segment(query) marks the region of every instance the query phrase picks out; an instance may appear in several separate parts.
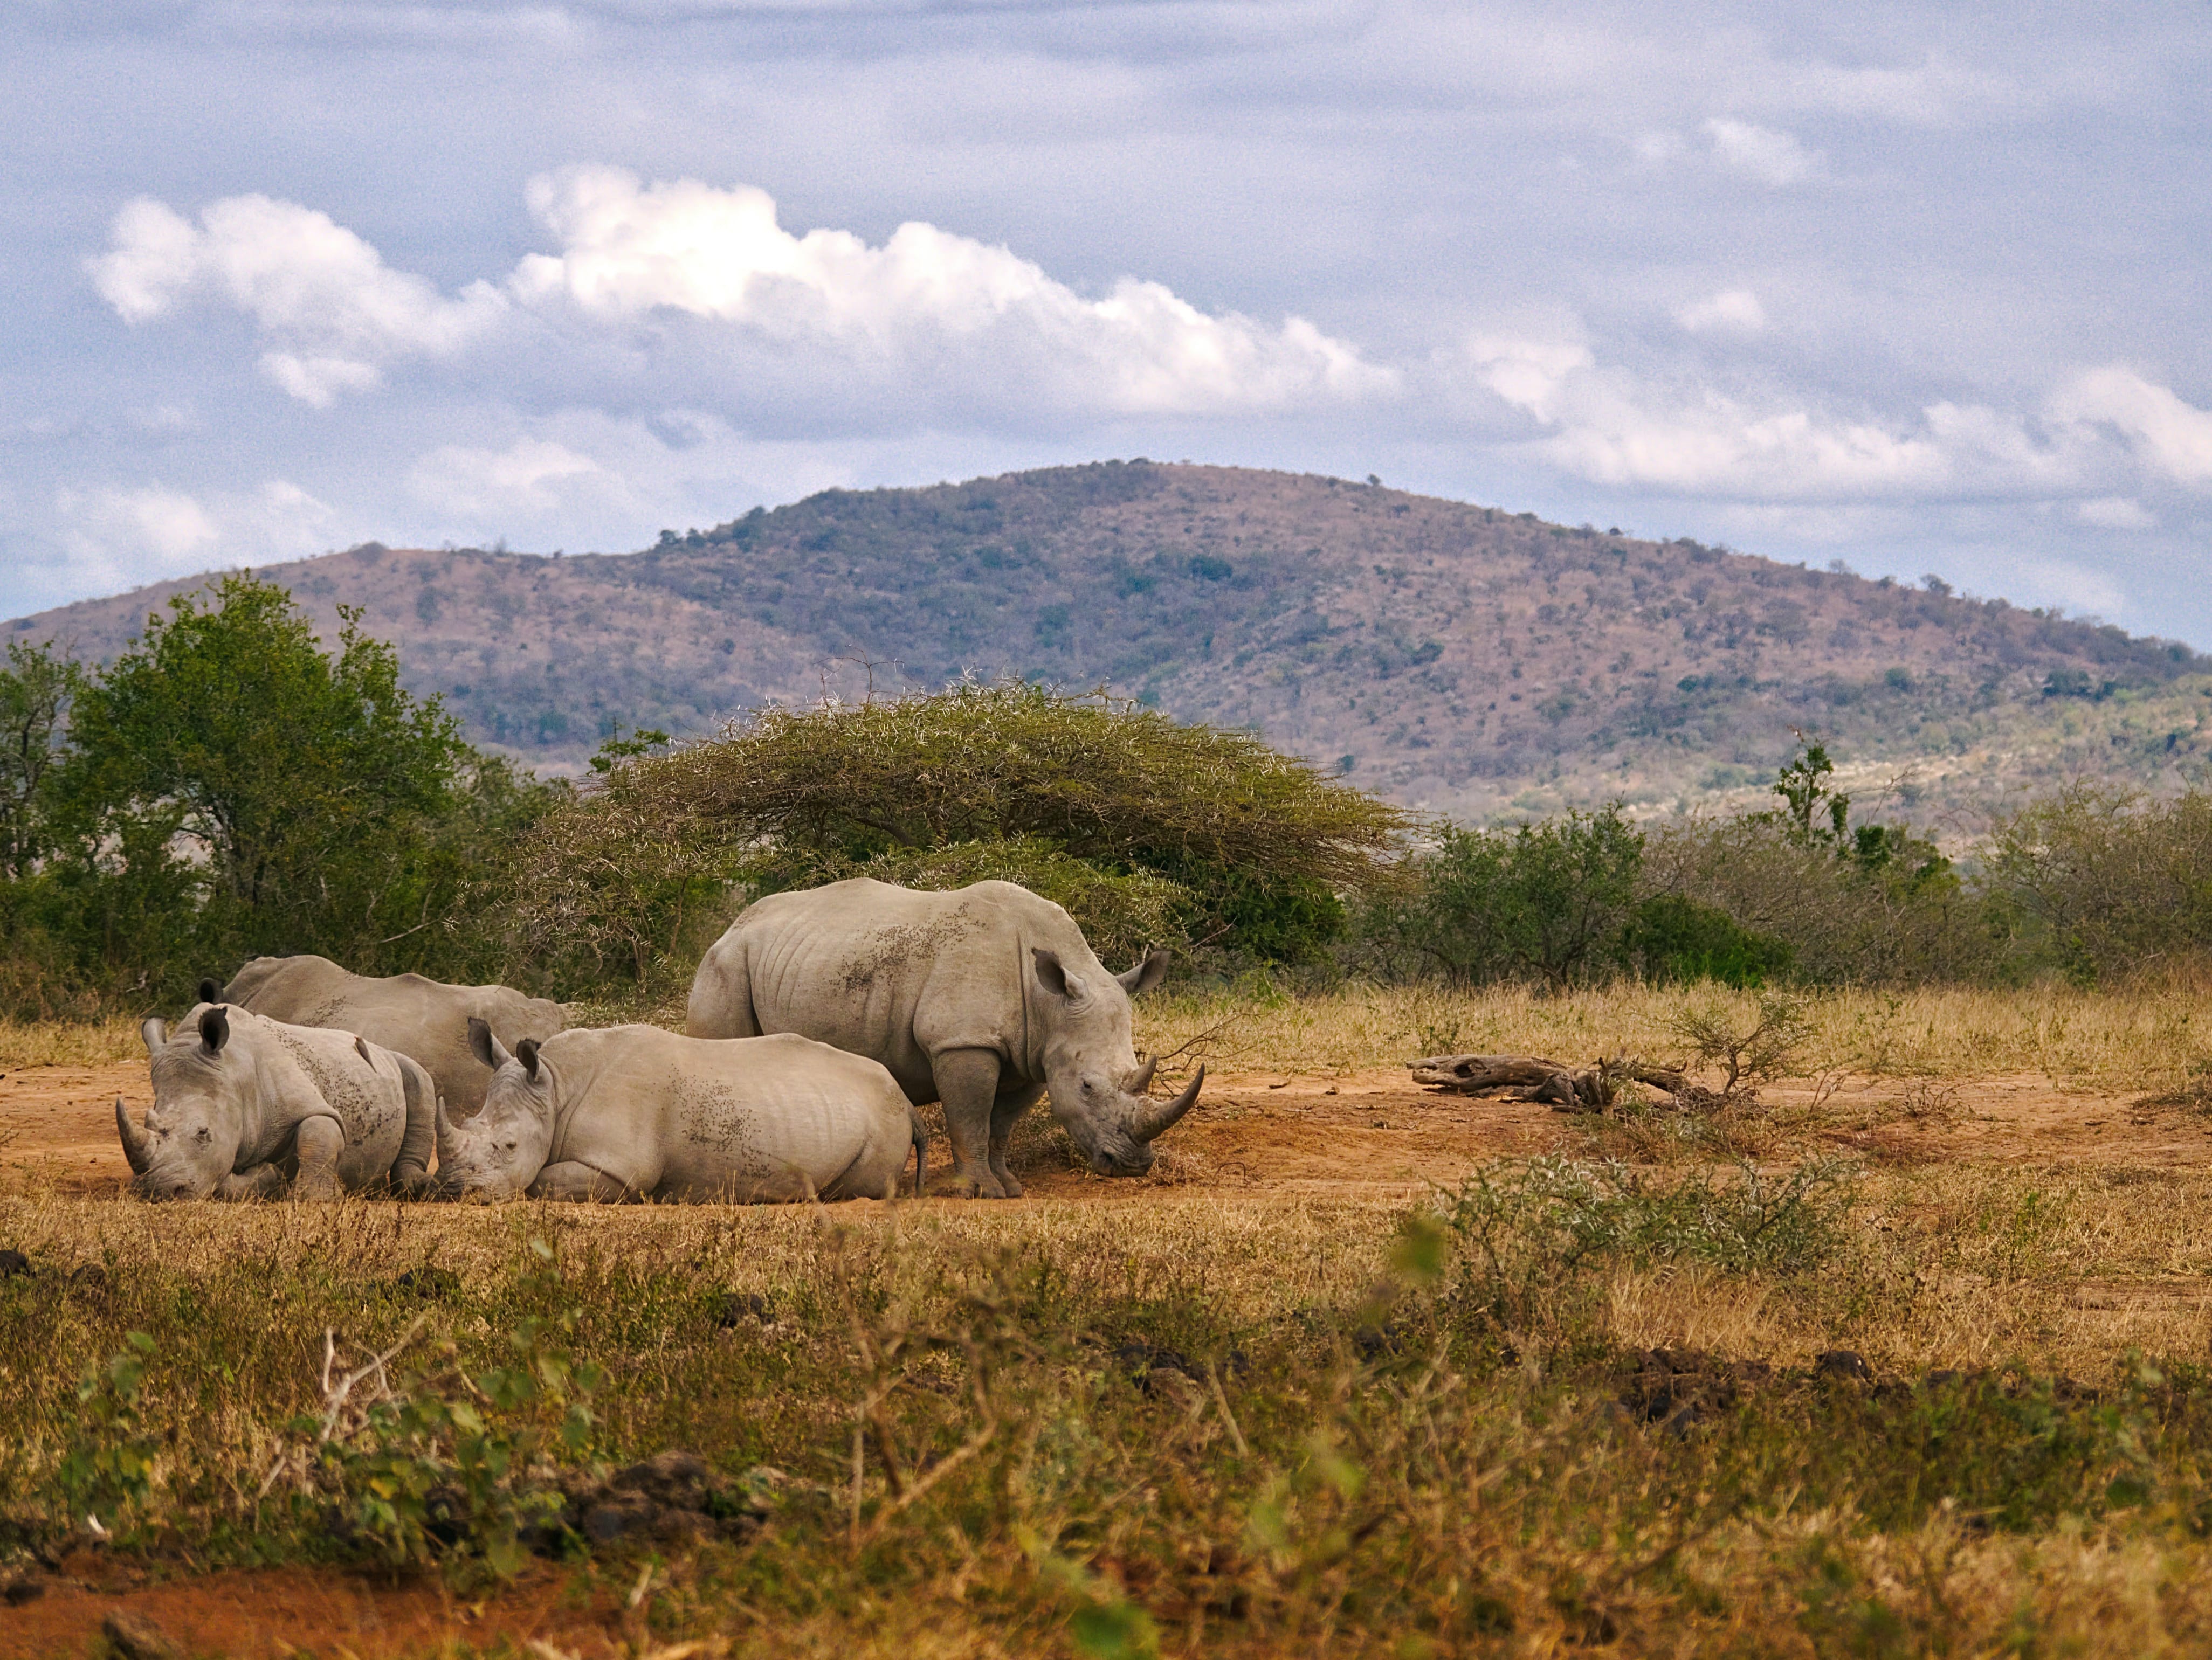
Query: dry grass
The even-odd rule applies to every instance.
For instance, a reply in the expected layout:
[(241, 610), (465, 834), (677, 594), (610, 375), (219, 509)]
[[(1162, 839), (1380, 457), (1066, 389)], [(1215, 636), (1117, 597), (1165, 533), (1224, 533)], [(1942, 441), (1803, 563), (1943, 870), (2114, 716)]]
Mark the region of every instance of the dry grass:
[[(1165, 995), (1139, 1005), (1139, 1046), (1167, 1053), (1186, 1045), (1229, 1069), (1323, 1075), (1398, 1066), (1418, 1055), (1438, 1052), (1527, 1053), (1582, 1062), (1623, 1050), (1645, 1057), (1679, 1055), (1683, 1046), (1672, 1027), (1686, 1011), (1718, 1003), (1748, 1029), (1757, 1021), (1755, 997), (1709, 987), (1651, 987), (1626, 984), (1556, 997), (1510, 986), (1457, 992), (1432, 986), (1352, 986), (1328, 993)], [(1867, 1077), (1943, 1078), (2033, 1072), (2063, 1081), (2152, 1092), (2185, 1089), (2212, 1064), (2212, 1017), (2203, 1018), (2207, 989), (2181, 981), (2117, 991), (2081, 991), (2053, 984), (2015, 990), (1936, 988), (1895, 992), (1854, 989), (1802, 993), (1814, 1033), (1801, 1050), (1801, 1078), (1836, 1069)]]
[[(1864, 1163), (1835, 1250), (1812, 1269), (1733, 1273), (1683, 1260), (1604, 1259), (1589, 1271), (1588, 1324), (1553, 1351), (1504, 1354), (1463, 1301), (1464, 1241), (1433, 1286), (1401, 1273), (1405, 1203), (1230, 1185), (1196, 1154), (1147, 1182), (1029, 1206), (685, 1208), (149, 1205), (72, 1196), (20, 1172), (0, 1180), (0, 1244), (27, 1251), (33, 1273), (0, 1282), (0, 1530), (51, 1528), (55, 1460), (82, 1429), (76, 1380), (140, 1330), (155, 1339), (143, 1408), (160, 1452), (155, 1527), (142, 1548), (173, 1568), (254, 1551), (312, 1558), (331, 1548), (321, 1522), (246, 1502), (293, 1415), (313, 1404), (324, 1328), (360, 1344), (388, 1341), (418, 1314), (471, 1365), (495, 1365), (517, 1319), (535, 1312), (527, 1241), (550, 1240), (580, 1313), (574, 1344), (612, 1375), (598, 1404), (610, 1458), (689, 1445), (729, 1469), (763, 1459), (820, 1486), (762, 1546), (668, 1551), (650, 1608), (654, 1641), (726, 1644), (737, 1653), (1560, 1653), (2201, 1652), (2212, 1645), (2212, 1559), (2200, 1497), (2211, 1461), (2212, 1170), (2086, 1164), (2025, 1166), (1942, 1155)], [(1798, 1114), (1756, 1154), (1772, 1165), (1833, 1130), (1916, 1136), (1973, 1112), (1971, 1075), (2027, 1072), (2146, 1093), (2203, 1063), (2186, 991), (1815, 995), (1805, 1075), (1837, 1067), (1888, 1081)], [(1431, 1046), (1590, 1055), (1620, 1046), (1667, 1052), (1670, 1021), (1709, 993), (1625, 989), (1567, 1000), (1370, 989), (1287, 998), (1147, 1000), (1138, 1040), (1164, 1051), (1212, 1030), (1207, 1053), (1231, 1071), (1321, 1074), (1391, 1068)], [(1771, 1365), (1790, 1375), (1684, 1435), (1620, 1420), (1623, 1356), (1662, 1346)], [(972, 1461), (903, 1512), (875, 1440), (863, 1439), (863, 1543), (850, 1526), (854, 1411), (879, 1386), (912, 1470), (934, 1467), (977, 1433), (975, 1368), (994, 1415)], [(114, 1027), (1, 1032), (11, 1064), (79, 1063), (137, 1052), (135, 1031)], [(2079, 1380), (2104, 1394), (2075, 1407), (2024, 1390), (1948, 1396), (1911, 1382), (1939, 1367)], [(1215, 1365), (1221, 1384), (1138, 1388), (1114, 1353), (1136, 1341)], [(1889, 1384), (1880, 1396), (1801, 1381), (1816, 1355), (1853, 1349)], [(1064, 1136), (1031, 1114), (1016, 1161), (1042, 1170), (1066, 1157)], [(450, 1298), (397, 1296), (397, 1276), (427, 1262), (458, 1275)], [(1664, 1185), (1730, 1149), (1686, 1142), (1643, 1178)], [(892, 1336), (927, 1330), (951, 1345), (893, 1363), (868, 1360)], [(717, 1318), (729, 1293), (769, 1299), (772, 1324)], [(626, 1586), (640, 1570), (617, 1551), (603, 1571)]]
[(0, 1021), (0, 1071), (45, 1066), (86, 1067), (131, 1059), (144, 1053), (137, 1018), (113, 1015), (99, 1022), (77, 1023), (60, 1022), (27, 1023)]

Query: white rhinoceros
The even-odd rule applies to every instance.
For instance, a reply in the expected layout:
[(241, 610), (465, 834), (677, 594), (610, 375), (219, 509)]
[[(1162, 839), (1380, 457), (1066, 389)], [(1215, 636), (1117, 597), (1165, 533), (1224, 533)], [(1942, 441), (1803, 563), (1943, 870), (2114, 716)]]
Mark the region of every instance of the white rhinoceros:
[(301, 1026), (332, 1027), (361, 1034), (371, 1042), (413, 1057), (430, 1073), (450, 1111), (466, 1114), (480, 1107), (491, 1075), (466, 1045), (467, 1021), (482, 1018), (507, 1046), (531, 1037), (543, 1042), (567, 1024), (559, 1004), (498, 985), (453, 985), (409, 972), (388, 978), (362, 978), (319, 955), (253, 958), (220, 991), (207, 980), (199, 988), (203, 1003), (226, 1002), (272, 1019)]
[(468, 1023), (468, 1041), (495, 1075), (482, 1112), (459, 1123), (441, 1112), (437, 1126), (441, 1191), (451, 1197), (494, 1200), (522, 1195), (547, 1199), (767, 1202), (893, 1197), (910, 1147), (915, 1151), (917, 1192), (924, 1172), (924, 1133), (908, 1102), (884, 1068), (869, 1060), (794, 1036), (730, 1042), (691, 1039), (645, 1025), (564, 1031), (544, 1042), (524, 1039), (511, 1055), (479, 1019)]
[(374, 1045), (353, 1033), (285, 1024), (240, 1009), (202, 1004), (187, 1017), (186, 1030), (173, 1037), (160, 1019), (145, 1021), (141, 1034), (149, 1051), (155, 1102), (143, 1124), (134, 1124), (119, 1098), (115, 1105), (118, 1133), (139, 1190), (156, 1199), (273, 1197), (287, 1190), (303, 1198), (334, 1198), (339, 1192), (426, 1191), (437, 1106), (434, 1084), (425, 1069), (408, 1057)]
[(1014, 884), (990, 880), (951, 892), (915, 891), (861, 878), (767, 897), (747, 908), (706, 954), (690, 990), (687, 1028), (694, 1036), (728, 1038), (794, 1032), (882, 1062), (914, 1102), (943, 1101), (954, 1160), (951, 1190), (979, 1197), (1019, 1197), (1024, 1190), (1005, 1164), (1012, 1124), (1049, 1087), (1052, 1111), (1097, 1172), (1141, 1175), (1154, 1161), (1151, 1143), (1196, 1102), (1205, 1069), (1171, 1101), (1147, 1098), (1154, 1063), (1139, 1064), (1133, 1049), (1130, 997), (1157, 984), (1167, 967), (1163, 951), (1118, 977), (1105, 971), (1064, 909)]

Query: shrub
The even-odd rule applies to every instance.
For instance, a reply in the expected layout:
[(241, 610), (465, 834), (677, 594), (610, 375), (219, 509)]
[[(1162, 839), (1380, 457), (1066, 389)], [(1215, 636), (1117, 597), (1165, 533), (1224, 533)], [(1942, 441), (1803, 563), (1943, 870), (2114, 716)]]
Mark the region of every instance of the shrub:
[(1679, 894), (1659, 894), (1644, 900), (1634, 910), (1624, 936), (1625, 954), (1645, 980), (1656, 983), (1711, 981), (1741, 989), (1757, 987), (1787, 973), (1795, 960), (1791, 948), (1782, 940), (1747, 929), (1723, 910)]
[(1565, 819), (1503, 831), (1445, 829), (1436, 849), (1416, 860), (1412, 869), (1418, 886), (1407, 899), (1378, 912), (1373, 929), (1397, 949), (1463, 983), (1527, 978), (1560, 991), (1620, 967), (1625, 930), (1635, 906), (1642, 864), (1644, 839), (1613, 804), (1592, 814), (1570, 813)]
[(733, 724), (720, 739), (611, 765), (603, 785), (553, 818), (532, 850), (529, 888), (540, 935), (551, 918), (643, 978), (656, 953), (673, 950), (684, 911), (732, 881), (764, 893), (855, 873), (1021, 868), (1043, 875), (1088, 904), (1104, 927), (1176, 913), (1187, 940), (1281, 961), (1314, 954), (1345, 925), (1338, 893), (1383, 886), (1407, 814), (1242, 732), (1179, 724), (1156, 712), (1100, 696), (1072, 696), (1026, 683), (998, 682), (880, 701), (761, 710)]
[(1990, 839), (1986, 879), (2025, 961), (2087, 984), (2202, 959), (2212, 949), (2212, 797), (2195, 790), (2172, 802), (2151, 802), (2130, 794), (2079, 785), (2023, 809), (2000, 824)]

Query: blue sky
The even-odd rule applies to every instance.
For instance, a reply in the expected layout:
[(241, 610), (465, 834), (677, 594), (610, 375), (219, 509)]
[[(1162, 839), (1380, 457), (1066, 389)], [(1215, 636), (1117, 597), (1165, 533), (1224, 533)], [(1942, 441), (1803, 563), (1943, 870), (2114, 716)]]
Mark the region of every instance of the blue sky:
[(2212, 646), (2212, 288), (2207, 282), (2212, 34), (2201, 6), (1957, 8), (1653, 4), (786, 3), (30, 3), (1, 20), (0, 268), (13, 304), (0, 343), (0, 614), (15, 614), (160, 578), (378, 540), (615, 551), (833, 485), (905, 484), (1118, 454), (1320, 470), (1581, 521), (1997, 593)]

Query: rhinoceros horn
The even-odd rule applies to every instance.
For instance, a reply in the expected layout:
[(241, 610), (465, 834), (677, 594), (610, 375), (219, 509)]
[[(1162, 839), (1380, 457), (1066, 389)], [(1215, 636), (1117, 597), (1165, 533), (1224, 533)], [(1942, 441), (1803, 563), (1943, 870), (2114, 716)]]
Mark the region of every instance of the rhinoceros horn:
[(146, 1130), (131, 1120), (123, 1100), (118, 1096), (116, 1101), (116, 1118), (123, 1150), (134, 1175), (144, 1175), (149, 1160)]
[(1183, 1093), (1170, 1100), (1152, 1105), (1130, 1124), (1129, 1134), (1139, 1142), (1150, 1142), (1174, 1125), (1196, 1102), (1205, 1075), (1205, 1069), (1202, 1063)]
[(1143, 1096), (1147, 1093), (1158, 1066), (1158, 1057), (1148, 1057), (1130, 1076), (1123, 1087), (1132, 1095)]

